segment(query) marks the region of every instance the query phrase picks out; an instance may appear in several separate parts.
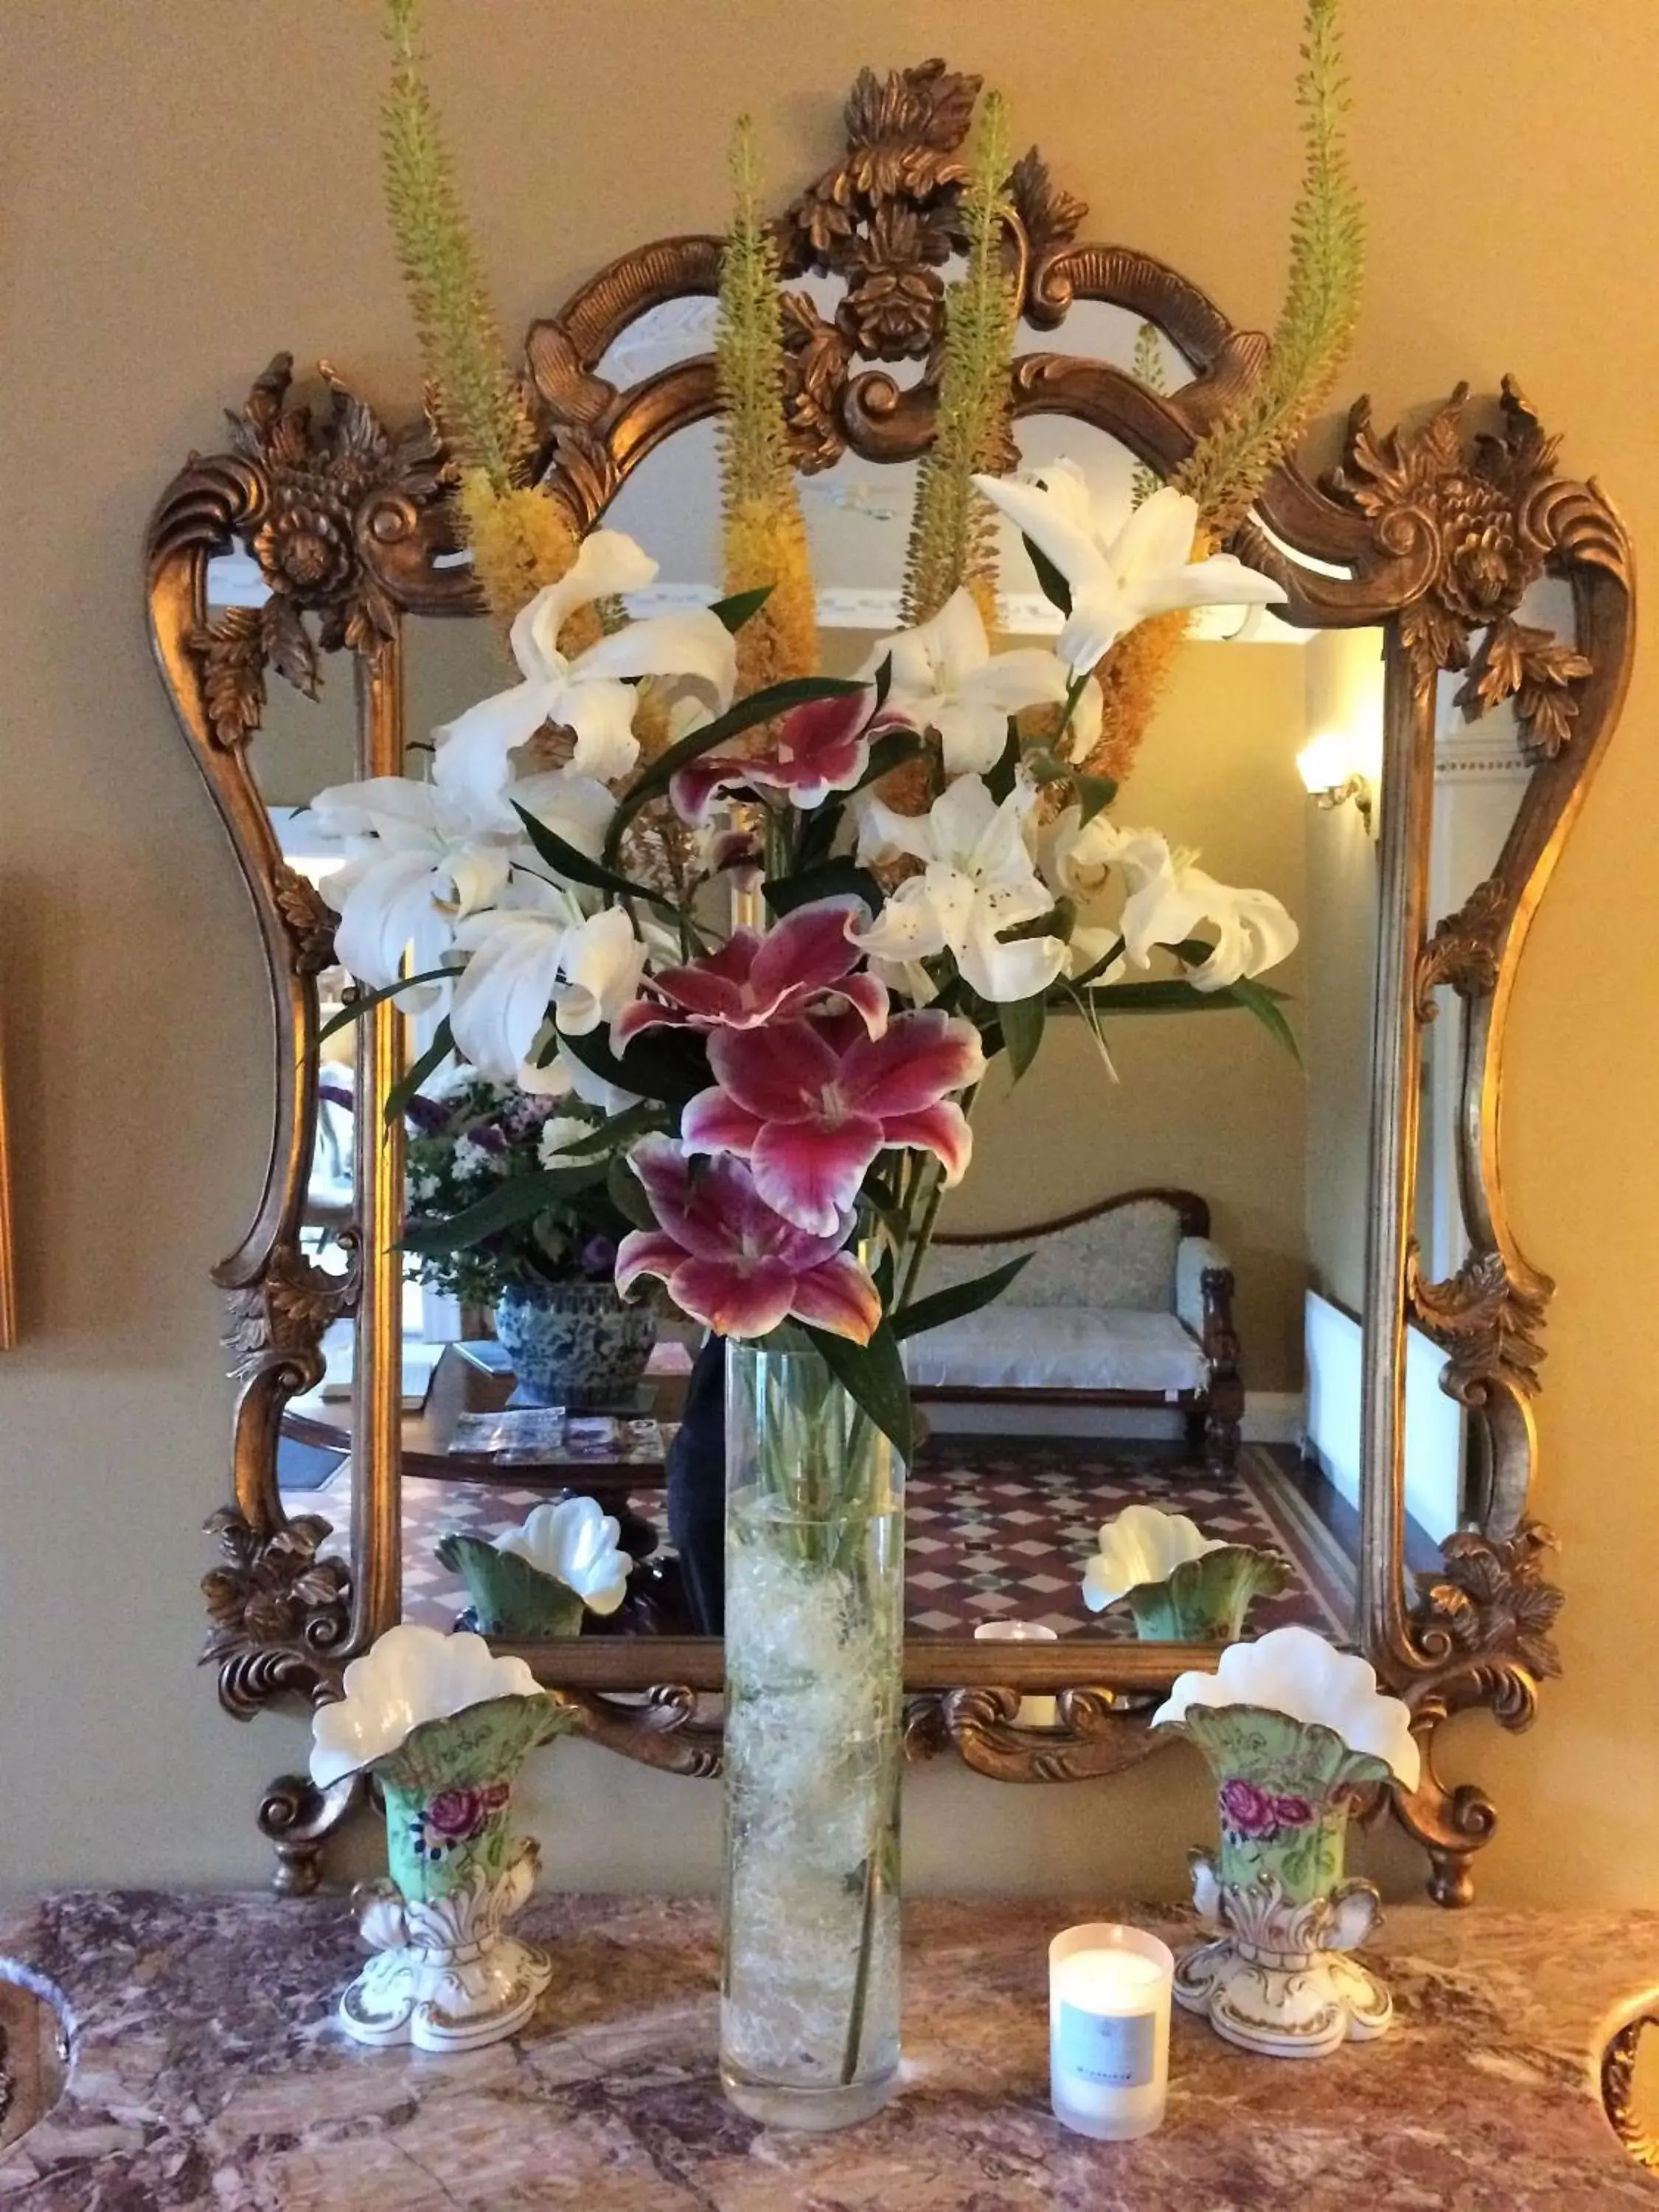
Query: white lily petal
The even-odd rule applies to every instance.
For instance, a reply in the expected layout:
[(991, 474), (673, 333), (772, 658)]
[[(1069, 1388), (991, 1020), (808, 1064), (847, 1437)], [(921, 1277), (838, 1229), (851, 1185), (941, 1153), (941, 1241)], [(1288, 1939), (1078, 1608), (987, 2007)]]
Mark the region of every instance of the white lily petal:
[(593, 601), (644, 588), (655, 578), (659, 566), (631, 538), (613, 530), (599, 529), (588, 532), (567, 574), (539, 592), (514, 618), (509, 641), (516, 660), (528, 680), (556, 681), (566, 674), (568, 664), (559, 646), (560, 633), (574, 611)]
[(614, 796), (600, 781), (566, 767), (522, 778), (508, 787), (506, 795), (590, 859), (599, 860), (617, 804)]
[(576, 738), (570, 764), (579, 775), (608, 783), (629, 775), (638, 759), (640, 746), (631, 727), (638, 697), (632, 687), (619, 681), (598, 678), (580, 683), (571, 681), (555, 694), (552, 718), (570, 728)]
[(1035, 705), (1060, 703), (1066, 697), (1072, 680), (1069, 670), (1055, 653), (1041, 647), (1016, 648), (989, 657), (957, 687), (962, 694), (1012, 714)]
[(509, 755), (534, 735), (548, 718), (551, 696), (544, 685), (526, 684), (477, 703), (452, 723), (435, 729), (433, 781), (439, 790), (483, 818), (497, 820), (502, 827), (517, 826), (503, 796), (510, 778)]
[(1198, 521), (1198, 504), (1193, 497), (1166, 483), (1157, 489), (1132, 511), (1113, 538), (1109, 550), (1109, 566), (1126, 588), (1181, 568), (1190, 561)]
[(636, 937), (625, 909), (620, 907), (604, 909), (568, 933), (561, 957), (565, 984), (556, 997), (557, 1026), (565, 1034), (581, 1035), (612, 1020), (635, 997), (644, 963), (645, 949)]
[(414, 973), (435, 966), (453, 939), (450, 922), (434, 903), (434, 893), (449, 889), (447, 877), (435, 877), (430, 854), (392, 850), (358, 865), (343, 896), (335, 935), (336, 957), (354, 977), (376, 989), (388, 987), (403, 973), (405, 953), (412, 956)]
[(461, 925), (456, 939), (474, 947), (471, 959), (456, 985), (450, 1021), (458, 1048), (483, 1073), (498, 1081), (509, 1082), (528, 1054), (543, 1022), (558, 977), (561, 954), (568, 931), (556, 917), (539, 913), (500, 909)]
[(849, 941), (874, 957), (912, 964), (946, 951), (949, 941), (939, 912), (923, 878), (912, 878), (901, 884), (866, 930), (848, 932)]
[(736, 641), (717, 616), (704, 609), (682, 614), (666, 615), (629, 623), (580, 654), (569, 666), (568, 680), (579, 684), (598, 678), (678, 678), (705, 685), (721, 713), (730, 705), (736, 686)]
[(924, 860), (933, 858), (935, 848), (929, 817), (901, 814), (879, 799), (870, 799), (864, 807), (860, 820), (858, 856), (860, 862), (884, 861), (902, 854)]
[(985, 475), (974, 477), (975, 486), (1021, 531), (1053, 563), (1072, 586), (1074, 605), (1078, 591), (1085, 582), (1106, 572), (1105, 556), (1099, 543), (1077, 514), (1074, 501), (1029, 483)]
[(1062, 970), (1067, 953), (1064, 939), (1048, 936), (1002, 944), (995, 936), (995, 916), (980, 913), (957, 957), (965, 980), (981, 996), (1000, 1005), (1027, 999), (1048, 988)]
[(307, 811), (310, 825), (319, 837), (333, 839), (372, 834), (384, 836), (401, 828), (422, 835), (431, 833), (435, 821), (435, 794), (430, 784), (404, 777), (382, 776), (325, 788), (314, 796)]
[(1099, 742), (1103, 721), (1103, 696), (1098, 681), (1091, 675), (1083, 687), (1073, 709), (1069, 738), (1064, 745), (1065, 757), (1075, 765), (1085, 762)]
[(994, 768), (1006, 747), (1008, 715), (994, 702), (962, 694), (927, 702), (927, 712), (917, 711), (916, 719), (930, 725), (939, 734), (945, 768), (950, 775), (981, 774)]

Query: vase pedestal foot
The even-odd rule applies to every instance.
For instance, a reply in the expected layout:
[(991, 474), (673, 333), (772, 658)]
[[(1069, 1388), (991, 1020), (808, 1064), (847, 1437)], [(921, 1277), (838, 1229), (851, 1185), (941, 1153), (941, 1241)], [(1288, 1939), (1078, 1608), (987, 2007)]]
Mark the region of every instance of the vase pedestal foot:
[(337, 2014), (340, 2027), (356, 2041), (374, 2046), (407, 2045), (438, 2055), (475, 2049), (506, 2039), (526, 2025), (551, 1978), (551, 1961), (542, 1950), (511, 1936), (501, 1936), (488, 1949), (459, 1955), (411, 1945), (382, 1952), (370, 1961), (342, 1996)]
[(769, 2127), (823, 2133), (857, 2124), (872, 2117), (888, 2103), (897, 2085), (897, 2069), (848, 2085), (822, 2087), (786, 2085), (751, 2079), (723, 2063), (720, 2083), (727, 2099), (739, 2112)]
[(1273, 2057), (1315, 2058), (1328, 2055), (1347, 2040), (1371, 2040), (1387, 2032), (1393, 2017), (1392, 2001), (1384, 1985), (1360, 1963), (1340, 1953), (1263, 1954), (1231, 1936), (1203, 1944), (1178, 1959), (1173, 1988), (1175, 2001), (1188, 2010), (1205, 2015), (1218, 2035), (1239, 2047)]

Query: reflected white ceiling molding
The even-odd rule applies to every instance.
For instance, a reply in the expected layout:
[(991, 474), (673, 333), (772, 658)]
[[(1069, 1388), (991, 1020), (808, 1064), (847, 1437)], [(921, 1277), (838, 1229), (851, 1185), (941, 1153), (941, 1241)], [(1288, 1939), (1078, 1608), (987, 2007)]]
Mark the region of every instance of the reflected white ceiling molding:
[(1435, 779), (1437, 782), (1478, 781), (1486, 784), (1509, 781), (1525, 784), (1534, 767), (1520, 729), (1510, 718), (1506, 726), (1495, 713), (1478, 723), (1438, 732), (1435, 743)]

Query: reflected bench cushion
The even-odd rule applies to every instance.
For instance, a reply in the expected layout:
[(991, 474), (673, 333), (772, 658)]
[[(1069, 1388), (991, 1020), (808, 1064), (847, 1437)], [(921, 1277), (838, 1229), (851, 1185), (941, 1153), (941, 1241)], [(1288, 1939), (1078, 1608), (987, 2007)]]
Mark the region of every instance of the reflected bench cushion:
[(1123, 1390), (1163, 1394), (1198, 1391), (1206, 1382), (1206, 1365), (1198, 1343), (1172, 1313), (1136, 1310), (1017, 1306), (1000, 1302), (904, 1342), (905, 1366), (913, 1385), (927, 1388)]

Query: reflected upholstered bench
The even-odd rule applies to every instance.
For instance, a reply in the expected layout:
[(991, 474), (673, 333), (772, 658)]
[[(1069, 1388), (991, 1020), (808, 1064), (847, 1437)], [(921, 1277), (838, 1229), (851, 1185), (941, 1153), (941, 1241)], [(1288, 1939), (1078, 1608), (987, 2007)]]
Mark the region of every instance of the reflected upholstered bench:
[(930, 1254), (921, 1287), (929, 1291), (966, 1282), (1028, 1249), (1032, 1256), (1007, 1293), (984, 1308), (906, 1341), (905, 1363), (917, 1399), (973, 1404), (1037, 1404), (1173, 1407), (1185, 1415), (1189, 1447), (1213, 1475), (1231, 1475), (1236, 1466), (1244, 1394), (1231, 1307), (1235, 1277), (1227, 1256), (1211, 1238), (1209, 1205), (1192, 1191), (1161, 1188), (1122, 1193), (1057, 1219), (997, 1232), (940, 1232)]

